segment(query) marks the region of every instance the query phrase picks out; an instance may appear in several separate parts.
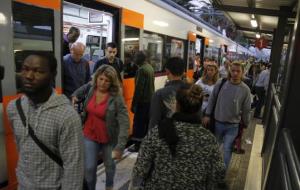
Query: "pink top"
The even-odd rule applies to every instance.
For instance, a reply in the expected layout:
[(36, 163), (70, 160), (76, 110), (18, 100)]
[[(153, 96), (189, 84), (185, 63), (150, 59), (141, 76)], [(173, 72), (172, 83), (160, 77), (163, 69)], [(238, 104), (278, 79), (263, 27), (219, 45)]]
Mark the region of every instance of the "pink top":
[(96, 95), (95, 91), (94, 93), (87, 105), (86, 112), (87, 110), (87, 119), (84, 125), (84, 131), (83, 129), (84, 136), (99, 143), (108, 143), (109, 139), (109, 137), (105, 121), (105, 115), (107, 110), (109, 94), (103, 101), (97, 104), (96, 101)]

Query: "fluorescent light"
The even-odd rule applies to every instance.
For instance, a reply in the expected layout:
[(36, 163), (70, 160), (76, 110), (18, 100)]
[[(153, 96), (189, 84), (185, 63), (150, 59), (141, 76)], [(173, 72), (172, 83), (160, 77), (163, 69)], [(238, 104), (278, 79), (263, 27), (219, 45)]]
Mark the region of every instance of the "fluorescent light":
[(0, 11), (0, 25), (6, 25), (7, 24), (7, 20), (6, 16), (2, 13)]
[(125, 41), (138, 41), (140, 39), (138, 38), (125, 38), (121, 40), (124, 42)]
[(256, 28), (258, 25), (256, 20), (255, 19), (251, 19), (250, 24), (251, 22), (251, 26)]
[(153, 24), (163, 27), (168, 27), (169, 25), (169, 24), (163, 21), (154, 20), (153, 23)]
[(251, 16), (251, 19), (255, 19), (255, 17), (253, 13)]
[(256, 38), (260, 38), (261, 37), (259, 33), (256, 33)]
[(209, 42), (211, 43), (215, 42), (211, 39), (209, 39)]

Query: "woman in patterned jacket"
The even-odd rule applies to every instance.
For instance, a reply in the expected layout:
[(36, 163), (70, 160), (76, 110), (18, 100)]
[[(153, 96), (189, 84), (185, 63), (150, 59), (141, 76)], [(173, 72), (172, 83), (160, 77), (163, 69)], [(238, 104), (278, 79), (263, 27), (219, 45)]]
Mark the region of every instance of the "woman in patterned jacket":
[(157, 126), (150, 130), (148, 134), (145, 138), (141, 146), (137, 160), (133, 170), (131, 185), (130, 189), (161, 190), (208, 190), (213, 189), (219, 182), (223, 182), (225, 174), (225, 169), (218, 146), (216, 139), (209, 131), (201, 126), (201, 119), (197, 113), (201, 107), (202, 101), (202, 88), (196, 85), (182, 87), (176, 94), (177, 107), (177, 111), (172, 118), (164, 120)]

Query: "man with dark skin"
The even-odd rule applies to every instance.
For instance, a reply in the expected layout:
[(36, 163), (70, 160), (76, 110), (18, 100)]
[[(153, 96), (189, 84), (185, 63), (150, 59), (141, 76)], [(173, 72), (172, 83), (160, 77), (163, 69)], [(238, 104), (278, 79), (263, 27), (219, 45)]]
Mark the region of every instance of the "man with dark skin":
[(63, 48), (63, 56), (64, 56), (70, 53), (70, 48), (72, 44), (76, 42), (80, 35), (80, 30), (76, 27), (72, 27), (68, 30), (70, 31), (65, 35), (64, 35), (63, 39), (64, 37)]
[[(80, 118), (76, 112), (70, 104), (69, 100), (63, 95), (57, 95), (53, 89), (53, 85), (56, 74), (57, 62), (54, 56), (50, 54), (42, 52), (37, 52), (28, 56), (23, 63), (20, 75), (23, 95), (20, 97), (21, 107), (24, 113), (26, 122), (26, 126), (24, 126), (21, 120), (20, 113), (17, 109), (16, 104), (16, 100), (11, 101), (7, 108), (9, 119), (14, 132), (19, 153), (19, 157), (17, 169), (18, 189), (56, 189), (82, 189), (83, 175), (83, 161), (82, 130)], [(32, 134), (29, 134), (29, 128), (33, 129), (36, 138), (48, 148), (53, 153), (62, 160), (63, 167), (47, 155), (33, 139)]]

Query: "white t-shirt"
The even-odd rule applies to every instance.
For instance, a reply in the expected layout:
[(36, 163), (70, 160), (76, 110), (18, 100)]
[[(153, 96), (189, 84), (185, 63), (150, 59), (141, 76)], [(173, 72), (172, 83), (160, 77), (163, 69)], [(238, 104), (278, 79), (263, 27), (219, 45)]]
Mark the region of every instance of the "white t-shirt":
[[(204, 95), (207, 94), (210, 96), (211, 95), (215, 85), (210, 85), (203, 83), (202, 78), (198, 80), (195, 84), (200, 86), (203, 89)], [(205, 96), (203, 99), (202, 107), (201, 109), (203, 112), (206, 108), (208, 104), (208, 99), (210, 98)]]

